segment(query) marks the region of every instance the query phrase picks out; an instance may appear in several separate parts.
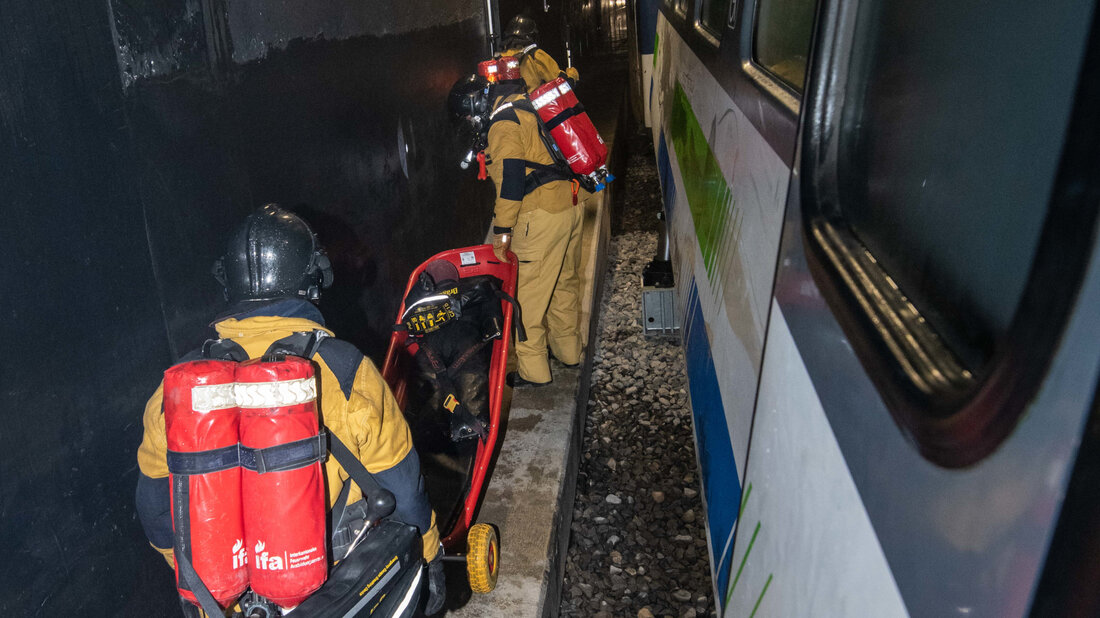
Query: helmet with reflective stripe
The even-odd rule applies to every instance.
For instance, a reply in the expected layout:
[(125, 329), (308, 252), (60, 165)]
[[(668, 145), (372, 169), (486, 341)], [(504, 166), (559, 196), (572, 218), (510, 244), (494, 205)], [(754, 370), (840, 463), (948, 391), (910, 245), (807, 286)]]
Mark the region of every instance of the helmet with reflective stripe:
[(276, 204), (267, 204), (251, 214), (230, 238), (225, 255), (216, 261), (213, 270), (214, 276), (224, 287), (227, 300), (231, 302), (298, 297), (313, 300), (319, 299), (321, 289), (329, 287), (333, 279), (331, 265), (311, 228), (303, 219)]

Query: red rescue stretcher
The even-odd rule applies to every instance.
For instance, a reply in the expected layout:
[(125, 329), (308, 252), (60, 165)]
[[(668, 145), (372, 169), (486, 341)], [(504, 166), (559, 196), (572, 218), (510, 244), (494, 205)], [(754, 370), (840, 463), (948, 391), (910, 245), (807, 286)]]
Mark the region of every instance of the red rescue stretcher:
[[(473, 524), (486, 483), (491, 460), (498, 446), (499, 425), (513, 317), (513, 306), (501, 299), (504, 319), (501, 338), (493, 339), (488, 381), (490, 417), (487, 436), (454, 443), (418, 430), (415, 410), (409, 409), (417, 368), (414, 356), (418, 347), (415, 342), (408, 342), (408, 331), (395, 329), (391, 337), (381, 373), (410, 422), (431, 502), (436, 512), (441, 539), (447, 555), (464, 558), (472, 592), (487, 593), (495, 587), (499, 562), (499, 541), (495, 528), (485, 523)], [(502, 263), (495, 257), (491, 245), (480, 245), (446, 251), (432, 256), (412, 272), (402, 298), (406, 298), (429, 263), (441, 259), (451, 262), (458, 270), (460, 278), (491, 274), (502, 281), (502, 290), (514, 298), (518, 260), (510, 253), (511, 263)], [(406, 308), (402, 300), (396, 323), (399, 327)]]

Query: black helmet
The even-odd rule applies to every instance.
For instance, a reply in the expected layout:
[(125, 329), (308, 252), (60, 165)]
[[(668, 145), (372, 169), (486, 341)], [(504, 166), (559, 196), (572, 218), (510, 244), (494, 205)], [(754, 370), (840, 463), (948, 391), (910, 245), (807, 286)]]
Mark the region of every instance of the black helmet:
[(333, 278), (330, 262), (312, 230), (304, 220), (276, 204), (267, 204), (251, 214), (231, 237), (225, 255), (216, 261), (213, 270), (214, 277), (225, 287), (226, 299), (231, 302), (297, 297), (315, 300), (319, 298), (321, 289), (329, 287)]
[(533, 19), (520, 13), (513, 18), (505, 29), (503, 35), (503, 39), (506, 48), (529, 45), (535, 43), (538, 36), (538, 30), (537, 25)]
[(488, 82), (483, 78), (475, 74), (459, 79), (453, 86), (448, 97), (448, 109), (455, 119), (464, 119), (468, 117), (478, 118), (490, 111), (491, 104), (489, 99)]

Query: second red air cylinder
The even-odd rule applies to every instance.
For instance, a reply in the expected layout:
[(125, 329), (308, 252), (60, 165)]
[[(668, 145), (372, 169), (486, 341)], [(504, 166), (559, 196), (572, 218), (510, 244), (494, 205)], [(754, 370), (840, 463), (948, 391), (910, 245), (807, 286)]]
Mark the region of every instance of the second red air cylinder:
[(242, 449), (241, 494), (249, 572), (253, 591), (287, 609), (296, 606), (322, 585), (327, 577), (326, 512), (324, 481), (319, 455), (324, 453), (323, 441), (319, 440), (316, 383), (313, 364), (306, 359), (289, 356), (276, 361), (250, 361), (237, 366), (237, 401), (240, 408), (240, 441)]

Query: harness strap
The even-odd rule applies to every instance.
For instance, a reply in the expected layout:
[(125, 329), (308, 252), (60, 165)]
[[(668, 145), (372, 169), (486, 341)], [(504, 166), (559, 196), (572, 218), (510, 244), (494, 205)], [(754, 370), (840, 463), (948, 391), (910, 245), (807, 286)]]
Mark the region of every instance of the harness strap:
[(323, 462), (326, 457), (327, 449), (327, 436), (325, 431), (321, 430), (317, 435), (287, 443), (263, 448), (252, 448), (240, 445), (240, 466), (260, 474), (298, 469), (317, 462)]
[(567, 173), (555, 165), (550, 165), (540, 164), (524, 160), (525, 165), (533, 170), (526, 175), (524, 179), (524, 196), (528, 195), (541, 186), (557, 181), (571, 180), (573, 176), (571, 172)]
[(248, 354), (241, 345), (230, 339), (211, 339), (205, 341), (202, 347), (202, 358), (207, 359), (213, 359), (230, 360), (241, 362), (248, 360)]
[(481, 340), (476, 344), (468, 348), (447, 368), (447, 372), (451, 374), (460, 370), (463, 365), (468, 361), (487, 344), (490, 340)]
[(352, 483), (352, 479), (344, 480), (342, 488), (335, 502), (333, 507), (329, 512), (329, 529), (333, 536), (333, 545), (335, 545), (335, 536), (345, 524), (345, 518), (348, 508), (348, 500)]
[(178, 565), (180, 574), (186, 582), (189, 588), (195, 595), (200, 605), (209, 618), (225, 615), (219, 605), (197, 573), (184, 552), (174, 550), (174, 558)]
[(333, 432), (327, 431), (329, 442), (329, 450), (353, 481), (358, 485), (366, 500), (367, 507), (365, 519), (372, 523), (390, 515), (395, 510), (396, 504), (393, 494), (381, 487), (361, 462)]
[[(360, 489), (366, 499), (366, 519), (372, 523), (390, 515), (394, 512), (396, 505), (394, 495), (379, 484), (361, 462), (339, 438), (328, 427), (324, 427), (318, 436), (327, 436), (328, 450), (353, 481)], [(317, 354), (323, 342), (330, 337), (326, 332), (319, 330), (296, 333), (272, 343), (266, 354), (287, 354), (311, 359)]]
[(218, 472), (240, 466), (240, 456), (237, 443), (221, 448), (198, 452), (184, 452), (168, 450), (166, 455), (168, 471), (174, 475), (198, 475)]
[(315, 356), (323, 340), (331, 336), (323, 330), (297, 332), (278, 340), (272, 342), (262, 357), (281, 355), (299, 356), (304, 358), (311, 359)]
[(586, 111), (581, 103), (578, 102), (577, 104), (564, 110), (545, 123), (545, 127), (547, 131), (551, 131), (567, 120), (575, 116), (582, 114)]
[(437, 375), (446, 372), (447, 367), (435, 351), (429, 346), (420, 346), (433, 369)]
[(489, 119), (490, 127), (498, 113), (514, 107), (517, 109), (522, 109), (524, 108), (514, 105), (519, 101), (514, 101), (505, 103), (499, 106), (490, 113)]
[(490, 114), (488, 127), (492, 126), (496, 114), (507, 109), (515, 109), (525, 111), (533, 115), (539, 128), (539, 135), (554, 164), (541, 164), (530, 161), (524, 160), (525, 166), (533, 170), (524, 177), (524, 197), (539, 187), (554, 181), (572, 179), (575, 175), (569, 167), (549, 132), (546, 124), (542, 121), (530, 100), (525, 98), (502, 104)]

